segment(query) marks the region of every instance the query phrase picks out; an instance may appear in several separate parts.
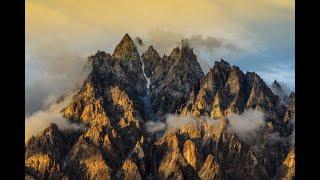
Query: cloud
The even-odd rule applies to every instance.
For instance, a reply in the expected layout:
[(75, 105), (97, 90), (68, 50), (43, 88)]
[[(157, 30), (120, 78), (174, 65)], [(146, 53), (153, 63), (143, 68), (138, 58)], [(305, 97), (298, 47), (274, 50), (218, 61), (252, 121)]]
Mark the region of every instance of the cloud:
[(32, 113), (38, 110), (43, 109), (47, 107), (60, 96), (70, 92), (78, 88), (81, 84), (90, 71), (90, 67), (87, 60), (79, 54), (68, 51), (64, 48), (62, 44), (56, 48), (54, 44), (48, 44), (48, 46), (38, 47), (40, 48), (27, 49), (26, 68), (25, 91), (26, 100), (25, 103), (25, 108), (26, 113)]
[[(209, 36), (205, 36), (201, 34), (197, 34), (185, 35), (183, 33), (179, 32), (170, 31), (161, 29), (157, 28), (159, 29), (153, 29), (148, 32), (144, 37), (148, 44), (152, 45), (158, 50), (160, 54), (167, 54), (171, 53), (172, 49), (178, 46), (181, 46), (181, 43), (183, 39), (187, 39), (191, 48), (197, 49), (201, 49), (203, 48), (207, 51), (219, 51), (216, 49), (222, 48), (227, 50), (234, 51), (238, 50), (238, 49), (237, 45), (232, 43), (231, 40), (225, 39), (227, 38)], [(141, 39), (140, 36), (139, 39)]]
[[(254, 143), (254, 140), (256, 140), (260, 133), (267, 133), (262, 130), (266, 127), (265, 117), (264, 113), (258, 110), (249, 109), (240, 114), (232, 114), (231, 116), (227, 117), (228, 121), (227, 125), (226, 130), (231, 133), (235, 133), (239, 137), (241, 141), (249, 143)], [(161, 132), (170, 131), (177, 131), (182, 128), (186, 128), (201, 127), (201, 125), (205, 124), (213, 126), (219, 126), (222, 121), (217, 119), (213, 119), (208, 116), (201, 116), (197, 118), (190, 116), (177, 115), (167, 114), (165, 122), (156, 121), (158, 122), (150, 121), (145, 123), (147, 132), (153, 134)], [(267, 143), (279, 143), (277, 142), (289, 143), (291, 146), (295, 144), (295, 129), (290, 136), (286, 137), (281, 137), (279, 133), (269, 133), (265, 134), (266, 136)], [(294, 128), (295, 120), (294, 122), (294, 118), (291, 122)]]
[(194, 117), (190, 116), (186, 116), (178, 115), (167, 114), (166, 117), (166, 121), (164, 122), (156, 121), (158, 122), (150, 121), (146, 123), (146, 128), (147, 132), (152, 133), (152, 134), (155, 133), (163, 131), (170, 130), (175, 131), (183, 127), (190, 127), (195, 126), (199, 123), (197, 121)]
[(246, 141), (250, 140), (251, 139), (256, 135), (259, 130), (264, 127), (266, 123), (265, 122), (264, 115), (261, 111), (250, 109), (249, 109), (240, 114), (241, 115), (236, 114), (232, 114), (229, 118), (228, 116), (229, 123), (228, 130), (236, 133), (241, 140)]
[(138, 45), (139, 46), (143, 46), (143, 41), (140, 37), (136, 37), (135, 40)]
[[(261, 111), (249, 109), (239, 115), (237, 114), (233, 114), (228, 117), (229, 122), (227, 128), (228, 131), (236, 133), (242, 140), (247, 140), (250, 136), (255, 134), (262, 128), (263, 128), (265, 124), (264, 115)], [(202, 124), (219, 125), (220, 121), (207, 116), (201, 116), (197, 118), (193, 117), (189, 115), (188, 116), (178, 115), (167, 114), (165, 122), (156, 122), (150, 121), (146, 123), (146, 127), (148, 132), (153, 133), (161, 131), (172, 130), (176, 131), (177, 130), (184, 127), (188, 128), (191, 127), (197, 127)]]
[(235, 51), (239, 49), (238, 48), (235, 44), (231, 43), (227, 43), (226, 45), (225, 43), (225, 48), (231, 51)]
[(168, 129), (176, 130), (181, 128), (184, 127), (193, 127), (197, 125), (197, 122), (195, 118), (191, 116), (172, 115), (167, 115), (166, 122), (166, 126), (167, 124)]
[(164, 131), (166, 128), (166, 124), (162, 122), (159, 122), (149, 121), (145, 123), (147, 132), (151, 133), (152, 134), (157, 132)]
[(67, 106), (71, 101), (73, 94), (72, 95), (68, 95), (64, 100), (58, 103), (52, 104), (48, 109), (44, 110), (40, 110), (25, 118), (25, 141), (26, 141), (32, 136), (34, 136), (41, 132), (46, 128), (52, 123), (53, 123), (57, 124), (59, 128), (63, 130), (68, 129), (73, 129), (77, 130), (83, 127), (79, 125), (74, 123), (69, 123), (71, 122), (62, 117), (61, 110)]
[(175, 114), (168, 114), (167, 113), (165, 122), (159, 122), (161, 121), (153, 122), (155, 121), (150, 121), (146, 123), (146, 128), (147, 132), (151, 133), (155, 133), (168, 130), (173, 131), (179, 130), (181, 128), (188, 128), (197, 127), (200, 125), (205, 123), (211, 125), (217, 125), (221, 122), (210, 117), (205, 116), (201, 116), (197, 118), (191, 116), (187, 116)]
[[(136, 43), (138, 46), (138, 50), (140, 54), (144, 53), (147, 49), (150, 44), (156, 49), (160, 56), (163, 56), (164, 54), (169, 55), (176, 46), (182, 47), (182, 41), (187, 39), (189, 45), (197, 56), (197, 60), (199, 63), (204, 73), (207, 73), (213, 64), (215, 60), (218, 60), (222, 58), (225, 59), (231, 56), (241, 55), (244, 51), (243, 50), (244, 47), (238, 47), (233, 40), (221, 37), (207, 36), (200, 34), (196, 34), (186, 35), (180, 32), (176, 32), (167, 30), (159, 29), (152, 29), (146, 34), (140, 37), (135, 38)], [(142, 40), (145, 46), (141, 46), (141, 42), (140, 44), (137, 39)]]
[(200, 35), (193, 35), (189, 38), (188, 39), (190, 43), (190, 45), (195, 47), (199, 46), (203, 46), (207, 48), (208, 50), (212, 50), (212, 49), (221, 47), (222, 45), (222, 40), (214, 37), (208, 36), (210, 37), (205, 37), (199, 34)]

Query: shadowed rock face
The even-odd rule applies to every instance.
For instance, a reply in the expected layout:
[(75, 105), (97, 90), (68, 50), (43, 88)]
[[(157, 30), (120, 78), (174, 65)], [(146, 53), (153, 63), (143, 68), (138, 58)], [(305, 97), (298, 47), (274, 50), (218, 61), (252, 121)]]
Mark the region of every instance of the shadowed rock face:
[(152, 47), (154, 46), (149, 46), (147, 50), (141, 57), (145, 64), (145, 72), (147, 77), (150, 78), (153, 74), (155, 69), (161, 64), (163, 59), (159, 56), (158, 52)]
[(193, 54), (193, 50), (185, 46), (181, 48), (175, 48), (169, 56), (164, 58), (155, 69), (151, 77), (151, 86), (150, 91), (152, 109), (159, 115), (163, 115), (167, 113), (174, 113), (185, 104), (186, 100), (187, 100), (193, 85), (197, 82), (203, 77), (203, 73), (194, 53)]
[[(116, 47), (112, 55), (100, 51), (88, 58), (92, 66), (92, 70), (70, 104), (62, 110), (63, 115), (69, 122), (81, 124), (84, 128), (77, 130), (60, 130), (57, 125), (52, 124), (41, 133), (29, 139), (25, 145), (25, 159), (26, 179), (185, 179), (268, 179), (277, 178), (294, 179), (294, 152), (290, 139), (293, 133), (295, 112), (295, 103), (294, 92), (287, 99), (287, 103), (283, 103), (279, 99), (256, 73), (244, 73), (236, 66), (232, 66), (224, 60), (215, 63), (208, 73), (204, 75), (194, 54), (187, 41), (183, 41), (182, 46), (175, 48), (169, 56), (160, 57), (157, 52), (151, 45), (141, 58), (130, 36), (127, 33)], [(240, 114), (249, 109), (254, 109), (264, 112), (268, 124), (259, 131), (252, 141), (248, 142), (241, 140), (237, 134), (229, 129), (229, 117), (233, 114)], [(183, 121), (188, 118), (193, 119), (193, 123), (188, 124), (180, 122), (180, 126), (173, 128), (162, 124), (166, 129), (154, 134), (147, 132), (146, 121), (165, 120), (166, 114), (175, 113), (181, 116), (175, 121)], [(157, 115), (157, 119), (150, 119), (146, 114), (145, 109), (152, 109)], [(151, 84), (148, 90), (145, 76), (151, 79)], [(141, 59), (145, 66), (143, 74)], [(146, 94), (150, 95), (150, 99), (146, 98)]]

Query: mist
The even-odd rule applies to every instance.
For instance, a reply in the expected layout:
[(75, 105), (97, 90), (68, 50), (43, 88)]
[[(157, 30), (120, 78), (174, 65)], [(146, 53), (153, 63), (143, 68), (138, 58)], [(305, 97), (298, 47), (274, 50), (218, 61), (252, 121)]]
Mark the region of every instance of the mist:
[(86, 57), (75, 52), (71, 52), (62, 47), (63, 45), (57, 47), (53, 44), (46, 46), (32, 49), (27, 49), (26, 65), (25, 94), (25, 114), (27, 116), (39, 110), (43, 110), (47, 108), (61, 96), (76, 90), (80, 87), (83, 81), (91, 70)]
[(240, 47), (233, 40), (226, 38), (220, 37), (208, 36), (200, 34), (191, 34), (189, 35), (173, 31), (166, 30), (160, 29), (153, 29), (144, 34), (140, 35), (134, 39), (139, 51), (140, 55), (146, 51), (149, 45), (151, 45), (154, 47), (161, 57), (165, 55), (169, 55), (175, 47), (181, 47), (182, 39), (187, 39), (189, 43), (190, 48), (192, 48), (197, 57), (197, 61), (198, 61), (204, 73), (207, 73), (213, 64), (215, 60), (226, 59), (231, 59), (230, 57), (234, 56), (234, 57), (243, 55), (245, 51)]
[(40, 110), (32, 114), (25, 119), (25, 143), (31, 136), (35, 136), (46, 128), (52, 123), (56, 123), (60, 130), (72, 129), (77, 130), (84, 127), (78, 124), (72, 123), (63, 117), (61, 111), (64, 108), (70, 103), (72, 98), (74, 94), (69, 94), (71, 95), (66, 96), (63, 100), (57, 103), (54, 103), (49, 107), (45, 110)]
[(276, 89), (271, 83), (270, 88), (274, 94), (279, 96), (282, 100), (287, 96), (289, 96), (291, 92), (290, 89), (284, 82), (280, 81), (277, 80), (277, 81), (281, 88), (281, 91), (280, 91), (277, 89)]
[(176, 131), (182, 128), (190, 128), (199, 127), (201, 124), (218, 125), (221, 121), (214, 119), (208, 116), (201, 116), (197, 118), (194, 117), (189, 115), (186, 116), (177, 114), (168, 114), (167, 113), (165, 122), (156, 121), (150, 121), (146, 122), (146, 128), (147, 132), (151, 133), (151, 134), (163, 131), (168, 131), (166, 130), (172, 131)]
[(145, 123), (147, 132), (151, 133), (151, 134), (163, 131), (165, 131), (166, 127), (166, 124), (162, 122), (159, 122), (149, 121)]
[(228, 130), (232, 132), (236, 133), (239, 138), (244, 141), (248, 141), (256, 136), (259, 131), (260, 130), (266, 125), (265, 118), (264, 114), (260, 111), (251, 109), (249, 109), (240, 114), (241, 115), (236, 114), (232, 114), (228, 119), (229, 121)]

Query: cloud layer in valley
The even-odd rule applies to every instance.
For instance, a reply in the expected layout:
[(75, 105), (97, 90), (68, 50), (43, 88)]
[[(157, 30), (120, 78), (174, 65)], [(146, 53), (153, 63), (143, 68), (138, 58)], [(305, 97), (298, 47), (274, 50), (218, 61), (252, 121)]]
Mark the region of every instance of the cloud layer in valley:
[[(227, 118), (229, 123), (228, 122), (227, 129), (228, 131), (236, 133), (238, 137), (244, 141), (247, 141), (253, 138), (266, 124), (264, 115), (261, 111), (249, 109), (239, 115), (237, 114), (233, 114)], [(206, 116), (202, 116), (198, 118), (195, 118), (191, 116), (173, 115), (168, 114), (166, 118), (165, 122), (156, 122), (150, 121), (146, 123), (146, 128), (149, 133), (153, 133), (170, 130), (178, 130), (184, 127), (197, 127), (202, 124), (205, 123), (212, 125), (219, 125), (220, 121)]]

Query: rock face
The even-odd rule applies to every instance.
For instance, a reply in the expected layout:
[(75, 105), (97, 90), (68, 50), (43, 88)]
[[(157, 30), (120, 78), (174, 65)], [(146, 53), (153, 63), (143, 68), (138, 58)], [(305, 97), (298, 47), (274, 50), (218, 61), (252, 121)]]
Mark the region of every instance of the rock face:
[[(232, 66), (224, 60), (215, 63), (208, 73), (204, 75), (193, 51), (189, 46), (187, 41), (183, 41), (182, 46), (175, 48), (169, 56), (160, 57), (156, 50), (151, 46), (140, 56), (130, 36), (127, 33), (116, 47), (112, 55), (99, 51), (88, 59), (92, 66), (92, 70), (70, 104), (61, 111), (69, 123), (79, 123), (85, 128), (77, 130), (61, 130), (57, 125), (52, 124), (41, 133), (30, 138), (25, 145), (25, 179), (186, 179), (200, 179), (204, 180), (219, 179), (294, 179), (294, 148), (291, 143), (294, 135), (295, 109), (295, 101), (294, 92), (287, 98), (284, 104), (282, 98), (273, 92), (256, 73), (250, 72), (244, 73), (236, 66)], [(259, 127), (251, 141), (246, 141), (235, 131), (231, 127), (229, 118), (235, 114), (240, 115), (250, 109), (264, 113), (266, 126)], [(150, 121), (159, 126), (152, 129), (159, 129), (151, 134), (146, 123)], [(166, 115), (174, 113), (176, 118), (172, 121), (165, 123)], [(152, 83), (147, 87), (149, 77)]]
[(223, 60), (219, 62), (215, 62), (214, 66), (210, 70), (195, 88), (185, 106), (182, 110), (182, 114), (191, 114), (194, 116), (198, 116), (205, 115), (214, 118), (219, 118), (223, 116), (228, 116), (234, 113), (240, 114), (247, 109), (257, 109), (265, 112), (266, 113), (275, 114), (278, 103), (278, 97), (274, 95), (270, 89), (256, 73), (247, 72), (245, 75), (237, 66), (230, 66), (230, 64)]
[(293, 146), (293, 149), (291, 149), (286, 158), (283, 162), (277, 174), (277, 179), (286, 180), (294, 179), (295, 177), (295, 149)]
[(204, 163), (199, 172), (198, 172), (201, 179), (221, 179), (221, 172), (219, 164), (216, 162), (211, 154), (209, 154), (206, 159)]
[[(71, 140), (70, 136), (76, 138), (79, 136), (76, 132), (61, 132), (56, 124), (52, 124), (41, 133), (36, 136), (29, 139), (26, 144), (25, 155), (25, 171), (28, 175), (37, 179), (60, 179), (65, 176), (61, 170), (63, 165), (64, 159), (71, 147), (74, 142)], [(65, 137), (68, 135), (70, 137)]]
[(144, 62), (145, 66), (145, 72), (147, 77), (150, 78), (155, 70), (159, 65), (160, 64), (164, 64), (164, 62), (162, 62), (162, 58), (160, 57), (158, 53), (153, 47), (154, 46), (149, 46), (146, 52), (144, 53), (143, 53), (141, 57)]
[(166, 113), (175, 113), (178, 109), (182, 107), (188, 98), (189, 94), (192, 89), (192, 86), (196, 83), (203, 77), (203, 73), (194, 53), (192, 49), (188, 48), (190, 47), (186, 45), (184, 46), (175, 48), (168, 57), (164, 57), (163, 59), (155, 69), (151, 77), (151, 86), (150, 91), (151, 101), (151, 105), (154, 111), (155, 112), (160, 115), (164, 115)]

